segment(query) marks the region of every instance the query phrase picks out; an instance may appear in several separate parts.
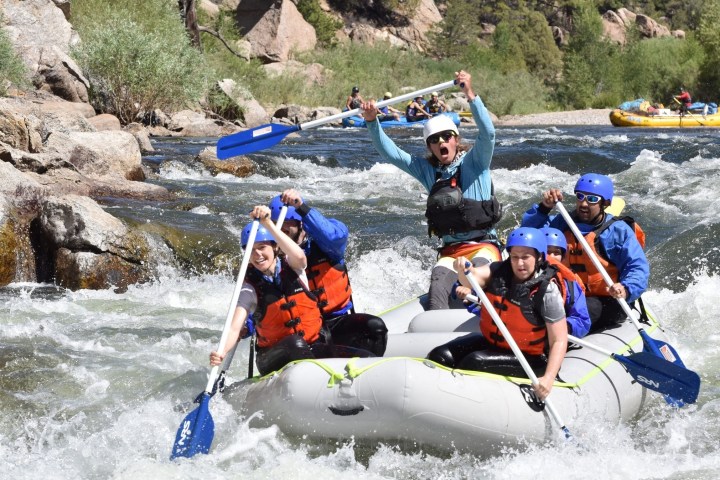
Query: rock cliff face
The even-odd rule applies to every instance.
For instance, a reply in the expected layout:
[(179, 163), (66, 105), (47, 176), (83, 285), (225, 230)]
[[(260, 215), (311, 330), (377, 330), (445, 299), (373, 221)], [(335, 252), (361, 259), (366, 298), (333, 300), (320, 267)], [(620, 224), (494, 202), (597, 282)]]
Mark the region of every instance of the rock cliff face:
[(250, 53), (251, 57), (260, 59), (266, 63), (288, 61), (291, 51), (303, 52), (313, 50), (317, 42), (314, 28), (306, 22), (293, 2), (288, 0), (269, 1), (265, 0), (244, 0), (238, 3), (235, 13), (236, 22), (242, 33), (251, 46)]
[[(130, 284), (153, 279), (158, 258), (172, 258), (162, 237), (130, 227), (103, 210), (93, 199), (106, 196), (145, 199), (168, 199), (173, 197), (165, 188), (144, 182), (146, 176), (141, 163), (141, 149), (152, 149), (147, 132), (141, 125), (122, 130), (118, 119), (111, 115), (97, 115), (88, 101), (87, 82), (81, 70), (67, 54), (80, 39), (67, 20), (70, 4), (67, 0), (4, 0), (0, 3), (5, 29), (32, 76), (36, 90), (0, 99), (0, 286), (19, 281), (53, 282), (71, 289), (113, 287), (121, 291)], [(203, 118), (193, 123), (180, 118), (171, 126), (180, 132), (194, 128), (200, 134), (220, 135), (237, 131), (237, 126), (227, 128), (226, 123)]]

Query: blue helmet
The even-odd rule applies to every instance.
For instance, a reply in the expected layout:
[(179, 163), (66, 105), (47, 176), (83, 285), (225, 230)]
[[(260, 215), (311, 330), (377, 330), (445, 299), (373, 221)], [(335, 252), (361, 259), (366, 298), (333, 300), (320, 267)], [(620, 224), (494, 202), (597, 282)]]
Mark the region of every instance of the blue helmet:
[(541, 231), (539, 229), (527, 227), (520, 227), (513, 231), (508, 237), (506, 245), (506, 250), (509, 252), (513, 246), (520, 246), (532, 248), (542, 254), (546, 254), (547, 250), (547, 243), (545, 234)]
[[(280, 215), (280, 212), (283, 206), (286, 206), (282, 201), (280, 195), (272, 198), (269, 207), (271, 211), (271, 218), (273, 222), (277, 222)], [(302, 218), (296, 211), (295, 207), (291, 206), (287, 206), (287, 211), (285, 218), (285, 220), (296, 220), (302, 222)]]
[(592, 173), (588, 173), (581, 176), (576, 183), (574, 190), (576, 192), (585, 192), (598, 195), (607, 201), (611, 201), (614, 194), (614, 188), (612, 180), (606, 175)]
[[(270, 232), (266, 228), (259, 224), (255, 239), (255, 242), (260, 242), (267, 241), (276, 242), (274, 238)], [(253, 221), (244, 227), (241, 233), (241, 242), (242, 248), (246, 248), (249, 238), (253, 223)]]
[(547, 246), (548, 247), (552, 246), (560, 248), (563, 250), (563, 255), (567, 250), (567, 241), (565, 235), (558, 229), (549, 227), (545, 227), (540, 230), (545, 234)]

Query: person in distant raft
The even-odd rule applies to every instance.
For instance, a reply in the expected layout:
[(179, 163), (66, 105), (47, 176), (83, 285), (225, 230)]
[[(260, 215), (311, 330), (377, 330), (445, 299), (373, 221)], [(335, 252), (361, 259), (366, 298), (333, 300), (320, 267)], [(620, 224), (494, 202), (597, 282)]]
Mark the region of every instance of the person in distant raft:
[[(571, 270), (561, 264), (546, 259), (546, 238), (544, 233), (534, 228), (520, 227), (510, 234), (507, 241), (509, 259), (476, 268), (463, 257), (458, 258), (455, 265), (462, 287), (471, 288), (466, 276), (473, 275), (485, 293), (530, 365), (539, 377), (535, 390), (541, 400), (549, 395), (567, 350), (568, 338), (565, 308), (565, 280), (574, 278)], [(468, 370), (487, 371), (503, 375), (526, 377), (525, 373), (502, 333), (484, 307), (480, 311), (480, 333), (472, 333), (455, 339), (432, 350), (426, 358), (448, 367)]]
[(690, 94), (684, 87), (680, 87), (679, 91), (681, 91), (679, 95), (673, 97), (679, 105), (679, 109), (678, 110), (680, 114), (686, 114), (693, 102)]
[(364, 102), (363, 98), (359, 95), (359, 86), (354, 86), (351, 91), (351, 95), (347, 97), (346, 102), (346, 110), (352, 110), (360, 107), (360, 105)]
[[(401, 116), (403, 112), (393, 107), (388, 105), (379, 109), (378, 117), (379, 121), (383, 122), (390, 120), (400, 120)], [(391, 92), (385, 92), (383, 100), (387, 100), (393, 97)]]
[(535, 205), (523, 215), (522, 226), (541, 228), (546, 225), (564, 232), (567, 243), (567, 256), (564, 261), (582, 280), (586, 288), (587, 304), (592, 323), (591, 332), (613, 326), (625, 320), (626, 316), (616, 298), (623, 298), (631, 305), (647, 288), (650, 271), (648, 262), (643, 250), (644, 244), (644, 234), (631, 217), (616, 217), (604, 211), (609, 206), (614, 195), (614, 184), (608, 176), (592, 173), (588, 173), (581, 176), (575, 184), (576, 208), (570, 215), (612, 280), (612, 287), (607, 287), (603, 278), (561, 215), (550, 216), (550, 212), (558, 201), (562, 201), (563, 195), (560, 189), (553, 189), (543, 192), (541, 202)]
[(431, 92), (431, 99), (426, 103), (425, 108), (432, 116), (448, 111), (447, 106), (443, 101), (439, 99), (439, 92)]
[(413, 101), (409, 103), (406, 109), (405, 115), (408, 122), (414, 122), (428, 119), (432, 116), (425, 109), (425, 103), (422, 96), (417, 96)]
[(432, 271), (431, 278), (428, 309), (432, 310), (449, 308), (450, 294), (457, 277), (453, 264), (455, 258), (462, 256), (470, 258), (477, 267), (500, 259), (499, 241), (494, 226), (500, 220), (502, 213), (501, 206), (494, 195), (490, 172), (490, 168), (495, 142), (495, 131), (488, 112), (480, 98), (472, 90), (471, 75), (463, 70), (456, 73), (457, 83), (466, 95), (479, 131), (474, 146), (461, 144), (458, 129), (449, 117), (441, 115), (427, 121), (423, 129), (423, 137), (428, 153), (427, 157), (412, 156), (397, 146), (384, 132), (376, 117), (376, 109), (374, 101), (363, 103), (362, 111), (372, 143), (384, 161), (393, 164), (419, 181), (429, 193), (425, 215), (428, 222), (428, 234), (440, 237), (444, 245), (439, 250), (439, 259)]
[(287, 189), (280, 195), (273, 197), (269, 205), (272, 221), (277, 222), (283, 205), (288, 208), (281, 230), (303, 249), (307, 259), (306, 275), (308, 288), (316, 299), (326, 326), (330, 332), (334, 343), (368, 349), (381, 356), (379, 345), (384, 345), (388, 330), (381, 318), (369, 314), (355, 313), (352, 298), (352, 291), (345, 259), (345, 255), (349, 234), (347, 226), (337, 219), (324, 217), (317, 208), (311, 208), (303, 199), (296, 189)]

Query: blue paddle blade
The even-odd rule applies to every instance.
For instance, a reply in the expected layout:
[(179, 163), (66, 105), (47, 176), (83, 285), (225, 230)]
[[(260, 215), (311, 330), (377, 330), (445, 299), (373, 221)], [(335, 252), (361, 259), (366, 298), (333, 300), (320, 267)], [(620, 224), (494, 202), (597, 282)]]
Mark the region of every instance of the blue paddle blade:
[(226, 159), (234, 156), (246, 154), (254, 152), (268, 148), (280, 142), (283, 138), (289, 134), (300, 130), (300, 125), (288, 126), (277, 124), (267, 124), (220, 138), (216, 147), (218, 159)]
[[(680, 358), (678, 353), (672, 346), (665, 342), (660, 340), (654, 339), (647, 334), (643, 329), (638, 330), (644, 342), (644, 350), (656, 356), (682, 368), (685, 368), (684, 364)], [(683, 406), (684, 402), (679, 398), (666, 394), (664, 398), (668, 404), (679, 408)]]
[(170, 459), (172, 460), (179, 457), (184, 457), (189, 458), (198, 453), (208, 454), (214, 437), (214, 423), (208, 407), (212, 395), (204, 391), (200, 397), (199, 406), (185, 417), (178, 430)]
[(685, 367), (685, 366), (676, 350), (669, 344), (663, 341), (651, 338), (643, 329), (640, 333), (644, 341), (645, 350), (654, 354), (659, 357), (660, 357), (681, 367)]
[(667, 402), (681, 407), (683, 403), (695, 403), (698, 397), (701, 381), (699, 376), (694, 372), (650, 353), (640, 352), (627, 356), (613, 355), (613, 358), (624, 365), (633, 378), (647, 388), (665, 395)]

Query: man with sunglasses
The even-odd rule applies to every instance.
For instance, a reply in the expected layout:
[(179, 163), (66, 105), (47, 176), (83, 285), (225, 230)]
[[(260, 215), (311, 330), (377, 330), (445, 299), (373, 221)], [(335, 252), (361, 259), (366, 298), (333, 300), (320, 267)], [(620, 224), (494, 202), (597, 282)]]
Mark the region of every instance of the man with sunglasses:
[(604, 211), (610, 204), (614, 194), (614, 185), (610, 178), (602, 174), (589, 173), (581, 176), (575, 186), (576, 207), (571, 216), (614, 283), (608, 288), (602, 277), (561, 215), (549, 215), (556, 203), (564, 199), (560, 189), (553, 189), (543, 192), (541, 201), (523, 215), (522, 226), (539, 228), (546, 226), (558, 229), (564, 233), (568, 244), (565, 262), (580, 276), (586, 287), (587, 304), (594, 331), (617, 324), (625, 319), (625, 314), (616, 298), (622, 298), (631, 304), (647, 289), (649, 274), (649, 264), (633, 229), (625, 221)]
[[(494, 226), (501, 218), (502, 210), (494, 195), (490, 172), (490, 167), (495, 141), (495, 130), (488, 112), (480, 98), (472, 90), (471, 75), (463, 70), (456, 72), (456, 84), (461, 87), (469, 102), (478, 130), (476, 141), (473, 146), (460, 143), (459, 131), (451, 119), (444, 115), (435, 116), (426, 122), (423, 131), (423, 137), (428, 154), (425, 158), (411, 155), (397, 146), (384, 132), (377, 119), (377, 110), (374, 102), (365, 102), (361, 107), (372, 142), (384, 161), (393, 164), (419, 181), (429, 193), (427, 203), (428, 234), (440, 237), (444, 244), (439, 250), (439, 259), (432, 271), (427, 308), (431, 310), (450, 308), (450, 292), (458, 277), (453, 265), (455, 257), (463, 256), (472, 260), (474, 265), (480, 266), (500, 259), (499, 243)], [(458, 301), (456, 308), (465, 308)]]

